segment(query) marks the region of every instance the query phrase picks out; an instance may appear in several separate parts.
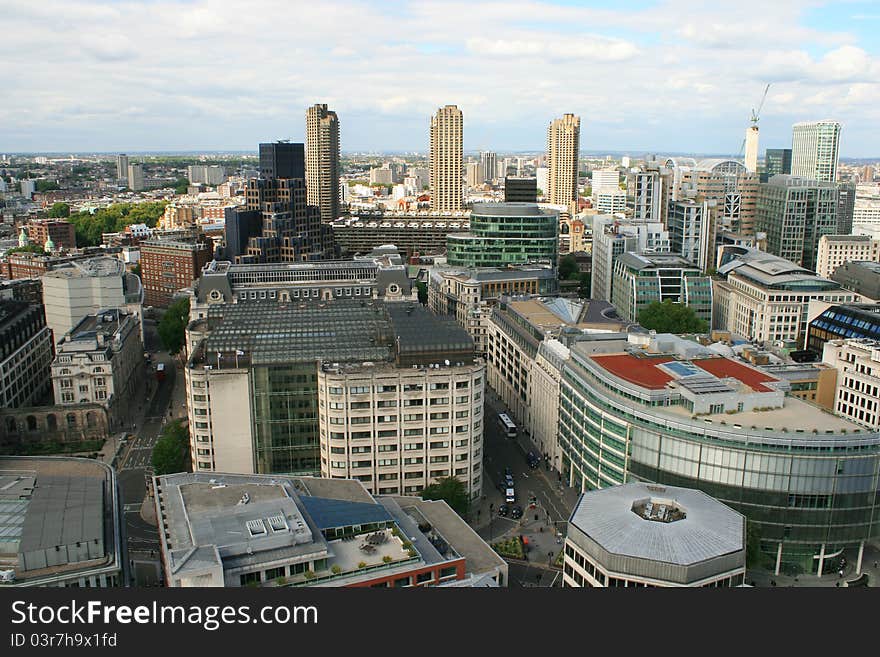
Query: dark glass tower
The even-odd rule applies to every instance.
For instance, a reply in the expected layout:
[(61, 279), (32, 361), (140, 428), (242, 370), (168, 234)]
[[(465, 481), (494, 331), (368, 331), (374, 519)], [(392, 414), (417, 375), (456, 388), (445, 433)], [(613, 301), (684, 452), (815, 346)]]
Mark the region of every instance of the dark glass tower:
[(259, 147), (260, 169), (261, 177), (265, 179), (292, 178), (305, 178), (305, 152), (303, 143), (276, 142), (272, 143), (261, 143)]

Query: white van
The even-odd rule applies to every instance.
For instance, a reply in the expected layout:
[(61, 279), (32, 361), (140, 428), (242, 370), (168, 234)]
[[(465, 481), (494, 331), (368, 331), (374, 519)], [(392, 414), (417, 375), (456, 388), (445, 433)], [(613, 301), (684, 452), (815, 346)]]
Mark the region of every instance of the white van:
[(505, 499), (506, 503), (511, 503), (515, 502), (515, 492), (514, 487), (510, 486), (506, 488)]

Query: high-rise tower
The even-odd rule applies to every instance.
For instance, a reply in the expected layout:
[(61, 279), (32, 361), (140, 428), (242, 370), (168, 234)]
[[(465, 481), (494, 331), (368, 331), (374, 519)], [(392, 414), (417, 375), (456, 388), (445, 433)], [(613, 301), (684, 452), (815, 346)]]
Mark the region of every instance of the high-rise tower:
[(827, 120), (823, 121), (798, 123), (793, 126), (792, 145), (792, 160), (791, 175), (819, 181), (832, 182), (836, 181), (839, 152), (839, 143), (841, 124), (835, 121)]
[(548, 165), (548, 189), (544, 190), (545, 199), (551, 204), (571, 206), (577, 198), (579, 139), (580, 118), (570, 113), (565, 113), (563, 117), (553, 120), (548, 129), (547, 161)]
[(339, 122), (335, 112), (328, 110), (327, 104), (316, 104), (308, 108), (306, 116), (306, 183), (308, 204), (319, 207), (322, 222), (329, 223), (338, 219), (340, 211), (339, 195), (340, 157)]
[(456, 105), (446, 105), (438, 110), (431, 120), (430, 141), (430, 176), (432, 189), (431, 198), (431, 211), (454, 211), (461, 210), (463, 206), (463, 115)]

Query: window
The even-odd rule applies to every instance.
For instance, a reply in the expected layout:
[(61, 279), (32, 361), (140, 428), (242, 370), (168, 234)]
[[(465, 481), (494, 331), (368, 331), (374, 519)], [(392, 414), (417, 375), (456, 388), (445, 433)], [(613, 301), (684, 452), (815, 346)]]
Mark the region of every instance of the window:
[(449, 390), (449, 382), (443, 382), (441, 383), (431, 383), (429, 387), (430, 390)]
[(397, 459), (379, 459), (377, 462), (379, 466), (395, 466), (399, 463)]
[(329, 389), (328, 390), (330, 394), (334, 394), (338, 395), (343, 394), (343, 388), (339, 387), (329, 387)]
[(429, 433), (432, 435), (440, 435), (449, 433), (449, 427), (431, 427)]
[(61, 379), (60, 382), (60, 387), (63, 388), (72, 388), (73, 386), (72, 381), (68, 379)]
[(420, 414), (403, 414), (403, 421), (420, 421), (424, 419), (424, 414), (418, 413)]
[(404, 450), (407, 451), (419, 450), (423, 449), (424, 445), (423, 443), (404, 443)]
[(430, 449), (440, 449), (449, 447), (449, 441), (436, 441), (429, 444)]
[(349, 389), (349, 394), (366, 394), (370, 392), (370, 386), (350, 386)]
[(424, 435), (424, 430), (421, 428), (416, 428), (414, 429), (404, 429), (404, 436), (420, 436)]
[(456, 382), (456, 389), (467, 389), (469, 386), (469, 382), (467, 381)]
[(437, 398), (430, 398), (430, 405), (432, 406), (449, 404), (449, 397), (441, 397)]

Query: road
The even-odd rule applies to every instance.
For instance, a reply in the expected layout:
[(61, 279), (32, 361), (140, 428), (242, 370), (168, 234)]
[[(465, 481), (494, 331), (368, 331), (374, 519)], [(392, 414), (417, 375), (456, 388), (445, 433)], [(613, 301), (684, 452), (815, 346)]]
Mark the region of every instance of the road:
[[(158, 558), (159, 545), (157, 528), (142, 518), (142, 510), (147, 492), (147, 482), (152, 473), (152, 451), (164, 426), (170, 418), (169, 409), (176, 395), (182, 398), (182, 392), (176, 388), (181, 384), (182, 374), (177, 371), (174, 358), (164, 352), (156, 351), (158, 344), (155, 321), (145, 319), (144, 326), (145, 350), (150, 352), (154, 364), (165, 363), (166, 378), (160, 382), (156, 382), (154, 367), (146, 368), (145, 374), (148, 378), (146, 388), (146, 399), (135, 422), (128, 448), (121, 461), (118, 471), (118, 476), (122, 490), (129, 555), (135, 584), (139, 586), (157, 585), (159, 581)], [(177, 416), (183, 410), (178, 399)]]
[[(517, 439), (511, 439), (504, 435), (497, 421), (498, 412), (509, 412), (492, 391), (487, 389), (484, 411), (484, 496), (476, 510), (476, 517), (471, 516), (471, 522), (480, 535), (490, 543), (505, 538), (523, 534), (529, 542), (531, 560), (544, 566), (557, 555), (562, 540), (557, 538), (557, 531), (564, 533), (569, 516), (579, 496), (577, 491), (568, 487), (546, 462), (536, 469), (529, 469), (525, 454), (534, 448), (527, 436), (521, 434)], [(557, 571), (534, 565), (511, 563), (509, 567), (511, 586), (550, 586)], [(498, 487), (506, 467), (511, 468), (516, 490), (516, 504), (524, 508), (524, 516), (518, 520), (498, 516), (497, 509), (505, 501)], [(530, 509), (528, 502), (533, 494), (537, 500), (535, 508)]]

